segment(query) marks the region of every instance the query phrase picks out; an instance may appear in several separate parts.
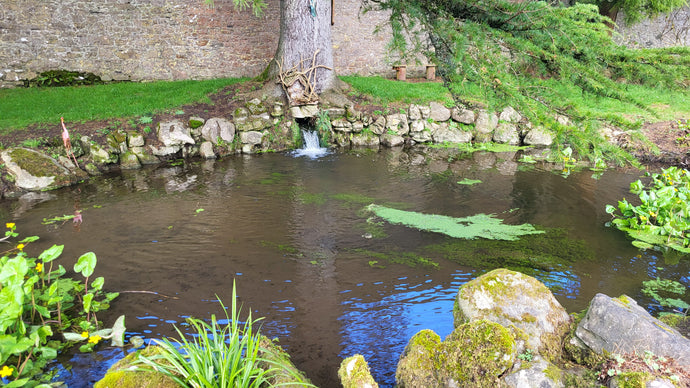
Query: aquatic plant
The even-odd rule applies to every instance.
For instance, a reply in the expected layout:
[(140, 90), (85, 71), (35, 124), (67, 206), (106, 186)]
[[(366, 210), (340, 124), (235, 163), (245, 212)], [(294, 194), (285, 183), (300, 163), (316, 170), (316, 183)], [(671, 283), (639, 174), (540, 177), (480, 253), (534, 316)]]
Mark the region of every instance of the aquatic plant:
[[(124, 335), (124, 317), (116, 334), (112, 329), (99, 332), (99, 323), (95, 314), (108, 308), (110, 302), (119, 294), (103, 292), (104, 279), (100, 277), (89, 281), (96, 265), (96, 255), (92, 252), (81, 255), (74, 267), (74, 271), (83, 276), (85, 280), (75, 280), (65, 277), (66, 269), (61, 265), (54, 269), (55, 260), (61, 256), (64, 245), (54, 245), (41, 253), (37, 258), (31, 257), (24, 250), (29, 244), (39, 239), (35, 235), (21, 240), (12, 248), (2, 253), (0, 260), (0, 363), (3, 382), (11, 380), (7, 387), (32, 387), (48, 377), (39, 377), (47, 363), (56, 357), (59, 350), (70, 345), (72, 340), (89, 340), (85, 350), (92, 350), (103, 338)], [(4, 241), (18, 237), (15, 223), (7, 223)], [(67, 342), (61, 342), (55, 337), (60, 331)], [(68, 333), (74, 331), (82, 334)]]
[[(237, 305), (236, 285), (233, 281), (232, 300), (229, 314), (222, 302), (219, 302), (224, 311), (227, 324), (223, 326), (213, 314), (210, 324), (200, 319), (186, 318), (187, 324), (196, 332), (190, 340), (175, 326), (179, 339), (171, 339), (154, 340), (161, 350), (151, 355), (140, 354), (138, 363), (164, 374), (183, 386), (216, 388), (231, 387), (235, 388), (268, 386), (270, 377), (278, 370), (292, 370), (285, 364), (286, 360), (261, 358), (261, 353), (266, 350), (261, 344), (261, 336), (258, 330), (254, 332), (253, 325), (264, 318), (253, 319), (250, 311), (247, 318), (241, 326), (239, 317), (241, 310)], [(302, 376), (295, 374), (296, 381), (302, 381)], [(312, 386), (306, 382), (301, 382), (301, 386)], [(268, 368), (262, 368), (262, 364), (269, 364)]]
[(618, 206), (606, 205), (606, 210), (613, 218), (611, 223), (634, 239), (633, 244), (637, 247), (645, 249), (657, 246), (670, 248), (685, 253), (690, 253), (690, 237), (687, 233), (690, 229), (690, 171), (673, 166), (657, 173), (646, 175), (652, 179), (647, 186), (640, 180), (630, 183), (630, 192), (637, 195), (641, 204), (637, 206), (632, 205), (628, 200), (624, 199), (618, 202)]
[(502, 220), (497, 218), (493, 215), (479, 214), (473, 216), (457, 218), (442, 215), (428, 214), (400, 210), (374, 204), (369, 204), (366, 209), (392, 224), (400, 224), (422, 230), (444, 234), (454, 238), (471, 239), (478, 238), (513, 241), (524, 235), (545, 233), (535, 228), (531, 224), (511, 225), (504, 224)]
[(669, 279), (661, 279), (657, 277), (656, 279), (643, 281), (642, 293), (657, 301), (662, 307), (672, 308), (677, 312), (683, 312), (687, 315), (690, 305), (679, 298), (685, 295), (686, 288), (683, 284), (677, 281)]

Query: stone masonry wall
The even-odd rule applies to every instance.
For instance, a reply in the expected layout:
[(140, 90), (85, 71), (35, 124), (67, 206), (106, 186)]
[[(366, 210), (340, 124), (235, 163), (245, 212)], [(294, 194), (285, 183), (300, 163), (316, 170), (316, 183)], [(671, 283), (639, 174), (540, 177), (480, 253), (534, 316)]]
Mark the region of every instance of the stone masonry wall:
[(621, 25), (615, 30), (619, 35), (614, 37), (619, 44), (624, 44), (630, 47), (643, 48), (655, 48), (673, 46), (690, 46), (690, 7), (687, 6), (665, 15), (662, 15), (654, 19), (646, 19), (637, 24), (630, 26), (625, 26), (622, 21), (624, 17), (622, 13), (618, 15), (617, 19)]
[[(223, 77), (255, 76), (263, 70), (277, 48), (280, 15), (279, 0), (267, 0), (266, 13), (257, 19), (250, 11), (235, 11), (231, 0), (215, 0), (215, 8), (211, 9), (200, 0), (0, 0), (0, 86), (15, 84), (18, 80), (32, 78), (42, 71), (60, 69), (95, 73), (105, 79), (146, 80), (201, 79)], [(333, 40), (336, 71), (340, 74), (381, 74), (391, 70), (381, 57), (389, 35), (373, 36), (374, 27), (385, 20), (385, 15), (378, 12), (359, 16), (360, 1), (356, 0), (340, 0), (335, 2), (335, 23), (333, 27)]]
[[(215, 8), (211, 9), (200, 0), (0, 0), (0, 87), (15, 86), (43, 71), (61, 69), (95, 73), (104, 79), (133, 80), (164, 80), (254, 76), (261, 72), (276, 50), (279, 30), (280, 0), (267, 0), (266, 13), (257, 19), (250, 11), (235, 11), (231, 0), (214, 0)], [(385, 47), (390, 38), (390, 30), (384, 26), (383, 33), (375, 35), (373, 29), (385, 22), (387, 15), (380, 12), (360, 13), (361, 0), (336, 0), (334, 9), (333, 42), (335, 67), (338, 74), (382, 75), (392, 77), (393, 71), (385, 56)], [(679, 12), (634, 26), (619, 28), (621, 42), (632, 46), (655, 47), (666, 45), (688, 45), (689, 9), (685, 8)], [(408, 73), (418, 70), (411, 66)]]

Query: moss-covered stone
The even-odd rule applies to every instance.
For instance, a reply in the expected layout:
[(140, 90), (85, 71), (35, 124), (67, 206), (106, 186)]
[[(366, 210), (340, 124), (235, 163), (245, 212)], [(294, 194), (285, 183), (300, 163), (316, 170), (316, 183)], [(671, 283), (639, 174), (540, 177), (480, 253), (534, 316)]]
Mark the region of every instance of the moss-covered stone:
[(161, 373), (149, 370), (138, 369), (134, 368), (133, 362), (139, 357), (139, 353), (145, 356), (152, 356), (156, 354), (159, 349), (153, 345), (142, 350), (132, 353), (112, 366), (101, 380), (95, 383), (94, 388), (177, 388), (180, 386), (173, 379)]
[(442, 385), (437, 376), (435, 359), (440, 347), (441, 341), (440, 336), (431, 330), (427, 329), (419, 332), (411, 338), (402, 354), (397, 366), (396, 373), (396, 384), (399, 388), (422, 387), (433, 387)]
[(291, 388), (309, 387), (311, 383), (304, 373), (295, 367), (289, 356), (276, 341), (273, 341), (265, 336), (261, 336), (260, 341), (260, 360), (259, 367), (269, 371), (267, 373), (270, 386), (277, 386)]
[(82, 178), (72, 173), (54, 159), (40, 152), (24, 148), (11, 148), (1, 153), (2, 162), (4, 163), (7, 170), (12, 176), (14, 182), (19, 188), (31, 190), (49, 190), (69, 185), (75, 183)]
[(509, 330), (499, 324), (486, 320), (476, 320), (459, 326), (440, 344), (436, 359), (436, 368), (439, 379), (443, 386), (470, 386), (479, 388), (484, 387), (496, 387), (499, 383), (499, 377), (511, 367), (516, 359), (517, 349), (515, 339)]
[(367, 362), (362, 355), (357, 354), (343, 360), (338, 371), (338, 375), (341, 381), (343, 388), (378, 388), (378, 385), (371, 375)]
[(654, 379), (653, 375), (649, 373), (645, 372), (623, 372), (614, 377), (615, 385), (618, 388), (645, 388), (648, 382)]
[(569, 329), (571, 320), (565, 309), (561, 306), (547, 287), (536, 279), (520, 273), (504, 269), (498, 269), (483, 275), (463, 285), (458, 292), (454, 309), (455, 326), (477, 319), (487, 319), (512, 329), (515, 336), (525, 335), (527, 347), (536, 351), (551, 362), (560, 356), (562, 348), (561, 343)]

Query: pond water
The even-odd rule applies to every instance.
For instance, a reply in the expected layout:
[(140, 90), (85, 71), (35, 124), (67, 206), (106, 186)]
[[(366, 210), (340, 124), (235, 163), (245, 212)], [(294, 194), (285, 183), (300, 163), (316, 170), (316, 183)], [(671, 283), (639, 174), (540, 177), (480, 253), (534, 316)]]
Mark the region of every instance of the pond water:
[[(36, 254), (53, 244), (66, 244), (60, 263), (69, 269), (80, 255), (91, 250), (99, 257), (95, 276), (104, 276), (106, 290), (123, 292), (99, 318), (110, 325), (119, 314), (126, 314), (127, 336), (139, 335), (148, 340), (174, 335), (173, 324), (181, 324), (186, 317), (208, 318), (221, 312), (217, 297), (229, 306), (234, 279), (241, 304), (256, 317), (263, 317), (261, 332), (279, 339), (294, 361), (319, 387), (338, 387), (337, 370), (342, 359), (360, 352), (366, 357), (376, 380), (384, 387), (393, 387), (396, 363), (409, 338), (421, 329), (434, 329), (442, 338), (453, 330), (452, 303), (459, 286), (492, 268), (518, 268), (546, 283), (569, 313), (582, 311), (596, 293), (631, 296), (653, 311), (653, 302), (640, 293), (642, 281), (659, 276), (690, 284), (689, 261), (636, 250), (621, 232), (604, 225), (611, 218), (603, 210), (628, 194), (629, 183), (639, 178), (643, 172), (611, 170), (594, 177), (593, 171), (572, 171), (567, 177), (544, 167), (518, 164), (516, 154), (476, 153), (464, 156), (448, 150), (429, 152), (392, 150), (364, 151), (333, 152), (320, 158), (298, 157), (288, 154), (240, 155), (217, 161), (195, 161), (99, 177), (81, 185), (1, 202), (1, 219), (16, 222), (21, 236), (38, 235), (41, 239), (27, 249)], [(511, 224), (530, 223), (547, 231), (544, 235), (526, 236), (516, 243), (484, 240), (463, 241), (398, 225), (369, 222), (363, 208), (371, 203), (424, 213), (463, 217), (479, 213), (494, 214)], [(97, 353), (65, 356), (55, 367), (70, 387), (90, 386), (103, 376), (108, 366), (131, 350), (102, 347)], [(43, 219), (72, 213), (81, 209), (84, 222), (42, 224)], [(458, 184), (465, 178), (482, 181), (473, 185)]]

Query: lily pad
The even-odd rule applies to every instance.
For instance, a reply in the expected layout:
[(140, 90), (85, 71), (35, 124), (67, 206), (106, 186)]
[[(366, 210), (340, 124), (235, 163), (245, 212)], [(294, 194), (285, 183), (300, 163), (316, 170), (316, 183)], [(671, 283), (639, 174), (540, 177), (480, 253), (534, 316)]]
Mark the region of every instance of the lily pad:
[(462, 180), (457, 182), (458, 184), (465, 185), (472, 185), (477, 184), (483, 182), (480, 180), (465, 178)]

